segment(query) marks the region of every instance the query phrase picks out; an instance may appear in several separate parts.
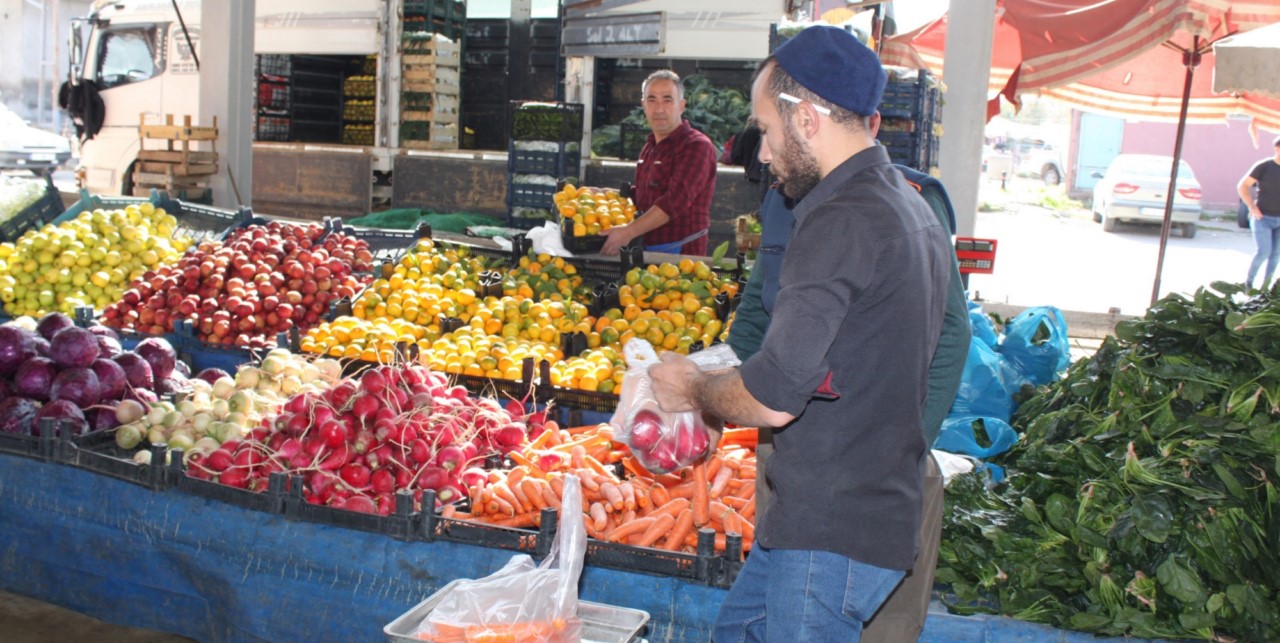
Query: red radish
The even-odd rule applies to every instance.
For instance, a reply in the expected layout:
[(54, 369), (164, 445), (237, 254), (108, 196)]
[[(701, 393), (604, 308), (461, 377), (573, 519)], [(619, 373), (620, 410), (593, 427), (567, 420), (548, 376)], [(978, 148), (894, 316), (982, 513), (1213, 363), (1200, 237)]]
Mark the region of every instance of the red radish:
[(373, 500), (366, 496), (357, 494), (348, 497), (341, 501), (332, 503), (334, 507), (350, 511), (371, 514), (377, 513), (377, 507)]
[(297, 414), (288, 417), (283, 428), (284, 432), (290, 435), (299, 436), (303, 435), (311, 425), (311, 421), (306, 414)]
[(465, 490), (453, 483), (447, 484), (437, 491), (437, 498), (441, 503), (448, 504), (456, 502), (467, 497)]
[(419, 464), (424, 464), (431, 460), (433, 456), (430, 445), (424, 440), (419, 438), (413, 440), (407, 445), (409, 448), (409, 457), (415, 462)]
[(450, 481), (448, 471), (440, 467), (428, 466), (419, 471), (417, 483), (420, 488), (427, 489), (438, 490)]
[(327, 395), (329, 402), (335, 407), (340, 409), (345, 407), (357, 391), (356, 385), (351, 380), (346, 380), (329, 391)]
[(378, 495), (375, 499), (377, 513), (383, 516), (391, 515), (395, 510), (395, 497), (388, 493), (384, 493)]
[(325, 449), (326, 445), (323, 439), (316, 437), (309, 437), (302, 442), (302, 451), (309, 456), (316, 457)]
[(635, 450), (646, 451), (652, 449), (663, 437), (663, 426), (661, 417), (650, 409), (642, 409), (636, 413), (632, 420), (630, 429), (629, 446)]
[(395, 471), (395, 487), (402, 489), (409, 488), (413, 481), (415, 475), (410, 470), (404, 467), (397, 467)]
[(331, 420), (320, 427), (320, 436), (328, 447), (335, 448), (346, 443), (347, 439), (347, 430), (345, 425), (341, 422), (335, 420)]
[(388, 386), (387, 378), (377, 369), (371, 369), (364, 372), (360, 379), (360, 386), (362, 390), (371, 395), (377, 395), (383, 392)]
[(564, 464), (564, 458), (561, 454), (551, 451), (540, 451), (535, 463), (541, 470), (549, 472), (559, 470)]
[(373, 446), (375, 439), (373, 432), (366, 430), (361, 430), (355, 434), (353, 441), (353, 447), (357, 453), (365, 453)]
[(484, 487), (488, 482), (488, 473), (484, 470), (478, 467), (468, 467), (461, 473), (460, 478), (461, 484), (467, 488), (479, 486)]
[(370, 470), (362, 464), (357, 462), (353, 462), (342, 467), (340, 475), (344, 482), (355, 488), (363, 488), (368, 485), (371, 477)]
[(526, 426), (522, 423), (518, 422), (512, 422), (498, 429), (494, 434), (494, 441), (501, 447), (507, 448), (508, 450), (517, 448), (527, 440)]
[(461, 448), (451, 445), (439, 448), (432, 463), (449, 471), (453, 471), (460, 468), (465, 465), (465, 455)]
[(219, 483), (229, 486), (243, 489), (248, 487), (249, 477), (246, 469), (236, 468), (231, 468), (221, 473), (218, 478)]
[(220, 448), (210, 453), (204, 460), (204, 466), (215, 472), (223, 472), (230, 468), (234, 464), (232, 452)]
[(396, 488), (395, 474), (386, 468), (380, 468), (373, 471), (370, 476), (370, 485), (375, 493), (388, 493), (393, 492)]
[(352, 410), (355, 415), (367, 423), (371, 423), (376, 414), (381, 406), (376, 397), (368, 394), (361, 394), (353, 400)]
[[(288, 437), (281, 434), (276, 435), (286, 438), (281, 440), (274, 447), (275, 454), (280, 458), (287, 460), (297, 454), (301, 448), (301, 444), (297, 439)], [(273, 442), (276, 436), (273, 436)]]
[(309, 455), (304, 451), (299, 450), (287, 460), (289, 468), (294, 469), (305, 469), (313, 466), (313, 456)]
[(392, 451), (393, 447), (389, 444), (383, 443), (368, 452), (365, 456), (365, 461), (372, 470), (390, 464), (392, 460)]
[(322, 459), (319, 466), (322, 470), (331, 471), (336, 471), (346, 464), (354, 457), (355, 453), (345, 443), (333, 449), (332, 453)]

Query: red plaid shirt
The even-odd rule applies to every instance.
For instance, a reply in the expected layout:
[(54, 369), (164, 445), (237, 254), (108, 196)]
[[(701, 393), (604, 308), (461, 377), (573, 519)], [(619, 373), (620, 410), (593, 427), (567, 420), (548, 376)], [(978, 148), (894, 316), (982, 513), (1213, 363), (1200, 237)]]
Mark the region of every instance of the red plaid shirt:
[[(641, 152), (636, 168), (635, 197), (637, 211), (644, 212), (654, 206), (660, 207), (671, 219), (668, 223), (646, 234), (643, 241), (647, 246), (679, 241), (700, 232), (709, 230), (711, 202), (715, 192), (717, 161), (715, 146), (707, 136), (692, 128), (686, 120), (660, 143), (651, 132)], [(705, 234), (699, 238), (684, 245), (682, 254), (706, 255), (708, 238)]]

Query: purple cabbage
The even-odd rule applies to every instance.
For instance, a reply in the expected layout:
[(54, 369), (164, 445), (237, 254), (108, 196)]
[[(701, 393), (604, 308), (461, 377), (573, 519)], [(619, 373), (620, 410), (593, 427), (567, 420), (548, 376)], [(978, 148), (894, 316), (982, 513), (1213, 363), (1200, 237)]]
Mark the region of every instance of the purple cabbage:
[(150, 364), (154, 378), (160, 380), (169, 376), (174, 370), (176, 366), (176, 352), (172, 346), (166, 339), (159, 337), (150, 337), (139, 342), (134, 351)]
[(36, 329), (37, 333), (47, 340), (52, 341), (53, 337), (60, 331), (75, 325), (71, 317), (61, 312), (53, 312), (47, 314), (41, 318), (37, 324)]
[(26, 360), (35, 355), (35, 350), (31, 343), (32, 334), (20, 327), (12, 324), (0, 325), (0, 376), (13, 375)]
[(155, 381), (152, 369), (148, 362), (135, 352), (124, 352), (112, 359), (121, 366), (126, 376), (129, 387), (153, 390), (155, 386)]
[(44, 357), (33, 357), (24, 362), (13, 378), (13, 393), (18, 396), (31, 398), (40, 401), (48, 400), (52, 383), (57, 374), (57, 368), (53, 361)]
[(97, 337), (86, 329), (73, 326), (59, 330), (50, 341), (50, 357), (60, 366), (64, 368), (71, 368), (75, 367), (88, 368), (99, 356), (100, 352)]
[(62, 421), (70, 422), (71, 435), (84, 435), (88, 429), (88, 423), (81, 409), (69, 400), (57, 400), (44, 405), (36, 414), (34, 420), (35, 435), (39, 432), (40, 421), (44, 419), (58, 420), (58, 427), (54, 435), (61, 435)]
[(50, 400), (66, 400), (81, 408), (86, 408), (97, 404), (101, 398), (99, 379), (93, 370), (89, 368), (72, 368), (60, 372), (54, 379), (50, 387)]
[(102, 400), (119, 400), (124, 394), (128, 386), (128, 381), (124, 369), (117, 363), (110, 359), (98, 358), (91, 367), (98, 379)]
[(0, 432), (27, 435), (34, 435), (38, 433), (35, 429), (34, 419), (41, 406), (37, 401), (22, 397), (9, 397), (0, 402)]

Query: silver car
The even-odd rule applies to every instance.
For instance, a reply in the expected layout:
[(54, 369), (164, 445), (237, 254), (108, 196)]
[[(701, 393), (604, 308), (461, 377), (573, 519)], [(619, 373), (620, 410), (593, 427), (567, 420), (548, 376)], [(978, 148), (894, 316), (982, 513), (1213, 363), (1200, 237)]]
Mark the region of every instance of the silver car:
[(72, 155), (69, 141), (64, 137), (32, 126), (0, 103), (0, 169), (26, 169), (41, 174), (50, 173), (68, 161)]
[[(1173, 160), (1170, 156), (1136, 154), (1121, 154), (1114, 159), (1104, 174), (1094, 173), (1093, 177), (1102, 179), (1094, 186), (1092, 208), (1094, 222), (1101, 222), (1104, 231), (1114, 231), (1118, 222), (1152, 223), (1162, 224)], [(1185, 238), (1194, 238), (1201, 211), (1201, 188), (1191, 168), (1183, 159), (1179, 163), (1171, 220)]]

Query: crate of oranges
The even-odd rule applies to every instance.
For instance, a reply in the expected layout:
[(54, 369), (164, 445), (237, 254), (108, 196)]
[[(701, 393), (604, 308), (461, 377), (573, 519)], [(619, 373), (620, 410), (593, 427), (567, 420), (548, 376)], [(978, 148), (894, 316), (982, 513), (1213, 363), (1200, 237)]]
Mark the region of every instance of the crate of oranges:
[(554, 202), (560, 214), (562, 238), (565, 248), (575, 254), (598, 252), (606, 240), (600, 233), (613, 227), (627, 224), (634, 220), (636, 208), (630, 197), (615, 189), (588, 187), (578, 187), (566, 183), (554, 196)]

